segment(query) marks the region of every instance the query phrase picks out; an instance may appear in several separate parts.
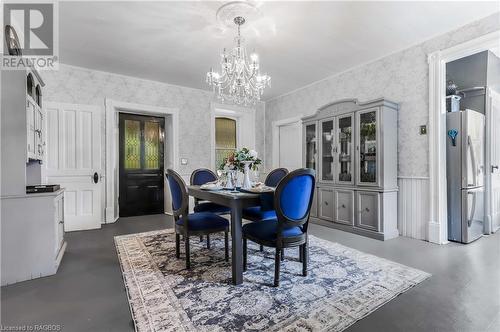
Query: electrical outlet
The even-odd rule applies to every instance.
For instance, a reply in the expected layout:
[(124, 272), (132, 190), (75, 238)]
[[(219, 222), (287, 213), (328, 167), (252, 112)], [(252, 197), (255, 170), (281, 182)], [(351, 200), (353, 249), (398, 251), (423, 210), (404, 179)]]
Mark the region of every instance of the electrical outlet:
[(186, 158), (181, 158), (181, 165), (187, 165), (188, 163), (188, 159)]
[(420, 135), (426, 135), (427, 133), (427, 126), (425, 125), (421, 125), (420, 128)]

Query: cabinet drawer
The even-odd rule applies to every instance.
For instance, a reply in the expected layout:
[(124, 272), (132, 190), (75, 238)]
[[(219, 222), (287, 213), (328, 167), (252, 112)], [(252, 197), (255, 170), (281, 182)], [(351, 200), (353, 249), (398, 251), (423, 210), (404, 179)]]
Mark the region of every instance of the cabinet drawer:
[(319, 194), (319, 200), (318, 204), (319, 210), (319, 216), (320, 218), (332, 221), (334, 220), (334, 208), (333, 210), (334, 203), (333, 194), (333, 190), (319, 188), (318, 190)]
[(351, 190), (335, 190), (335, 222), (349, 225), (353, 225), (354, 219), (354, 192)]
[(356, 226), (362, 228), (375, 231), (379, 231), (380, 228), (379, 223), (379, 192), (368, 192), (358, 191), (356, 194), (357, 211)]

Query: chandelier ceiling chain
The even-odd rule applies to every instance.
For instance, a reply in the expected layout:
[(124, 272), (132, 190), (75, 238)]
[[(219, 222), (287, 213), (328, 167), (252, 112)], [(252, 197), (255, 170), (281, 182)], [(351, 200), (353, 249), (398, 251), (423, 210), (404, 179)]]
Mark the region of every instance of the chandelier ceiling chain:
[(252, 53), (248, 59), (246, 50), (243, 44), (243, 39), (241, 36), (241, 27), (245, 22), (245, 18), (241, 16), (236, 16), (233, 21), (237, 26), (237, 36), (235, 39), (237, 45), (228, 55), (225, 48), (221, 55), (221, 73), (215, 71), (211, 68), (206, 77), (206, 82), (212, 87), (214, 92), (221, 102), (231, 102), (240, 105), (245, 105), (254, 104), (261, 99), (265, 86), (270, 86), (270, 76), (260, 73), (259, 57), (256, 53)]

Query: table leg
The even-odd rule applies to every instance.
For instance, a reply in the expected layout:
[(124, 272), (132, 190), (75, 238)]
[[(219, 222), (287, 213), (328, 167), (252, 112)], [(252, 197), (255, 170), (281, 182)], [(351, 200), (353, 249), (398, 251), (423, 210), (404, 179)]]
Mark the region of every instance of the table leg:
[(237, 285), (242, 284), (243, 280), (243, 260), (242, 237), (242, 211), (241, 204), (236, 201), (231, 209), (231, 232), (232, 242), (231, 246), (232, 250), (231, 261), (232, 259), (232, 284)]

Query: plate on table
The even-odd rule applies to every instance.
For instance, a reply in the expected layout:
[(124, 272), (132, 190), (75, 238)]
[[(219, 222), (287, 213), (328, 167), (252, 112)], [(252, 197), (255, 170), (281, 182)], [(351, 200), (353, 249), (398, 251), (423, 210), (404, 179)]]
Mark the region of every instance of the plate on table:
[(240, 191), (244, 192), (257, 194), (266, 193), (270, 193), (274, 192), (275, 188), (267, 186), (258, 186), (253, 188), (245, 189), (241, 188)]
[(200, 186), (200, 189), (210, 191), (218, 191), (224, 189), (221, 185), (214, 183), (208, 183)]

